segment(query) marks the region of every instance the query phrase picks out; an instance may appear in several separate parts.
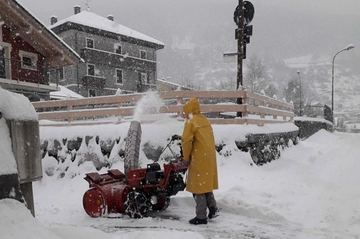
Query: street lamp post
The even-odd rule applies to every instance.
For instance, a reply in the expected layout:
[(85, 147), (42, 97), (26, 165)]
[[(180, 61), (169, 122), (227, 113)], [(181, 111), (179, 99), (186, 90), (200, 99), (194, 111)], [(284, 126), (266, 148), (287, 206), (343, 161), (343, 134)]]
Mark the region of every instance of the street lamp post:
[(334, 64), (336, 56), (340, 53), (344, 51), (349, 50), (354, 48), (354, 46), (355, 45), (351, 44), (349, 45), (343, 49), (337, 52), (334, 56), (332, 62), (332, 118), (334, 124)]
[(297, 73), (299, 76), (300, 90), (300, 96), (299, 111), (299, 115), (302, 116), (302, 104), (301, 106), (302, 102), (302, 86), (300, 74), (300, 72), (298, 69)]

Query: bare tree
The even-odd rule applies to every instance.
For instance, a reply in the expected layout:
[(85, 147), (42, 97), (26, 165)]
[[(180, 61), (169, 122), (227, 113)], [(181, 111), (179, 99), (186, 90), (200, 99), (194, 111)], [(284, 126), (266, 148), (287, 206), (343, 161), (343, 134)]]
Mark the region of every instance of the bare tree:
[(246, 64), (246, 70), (244, 80), (244, 86), (250, 91), (259, 93), (263, 90), (265, 90), (268, 86), (269, 85), (266, 78), (268, 78), (268, 74), (266, 68), (261, 59), (253, 55)]
[(304, 87), (300, 87), (301, 82), (300, 81), (297, 77), (292, 77), (285, 88), (283, 93), (285, 98), (287, 102), (293, 102), (294, 106), (294, 113), (299, 116), (301, 115), (303, 110), (304, 110), (304, 105), (306, 92), (304, 89)]

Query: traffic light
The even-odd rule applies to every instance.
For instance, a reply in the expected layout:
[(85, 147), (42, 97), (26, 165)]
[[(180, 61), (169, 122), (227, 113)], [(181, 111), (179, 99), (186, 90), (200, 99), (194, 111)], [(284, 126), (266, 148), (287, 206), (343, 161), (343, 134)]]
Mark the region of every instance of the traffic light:
[[(244, 25), (243, 32), (243, 38), (244, 44), (249, 44), (250, 42), (250, 36), (252, 36), (253, 30), (253, 26), (251, 25)], [(238, 39), (238, 29), (235, 29), (235, 39)]]
[(253, 30), (253, 26), (251, 25), (246, 25), (245, 23), (243, 30), (243, 59), (246, 59), (246, 45), (250, 43), (250, 36), (252, 36)]
[(244, 44), (249, 44), (250, 42), (250, 36), (252, 36), (253, 30), (253, 26), (251, 25), (245, 25), (243, 31), (243, 36)]

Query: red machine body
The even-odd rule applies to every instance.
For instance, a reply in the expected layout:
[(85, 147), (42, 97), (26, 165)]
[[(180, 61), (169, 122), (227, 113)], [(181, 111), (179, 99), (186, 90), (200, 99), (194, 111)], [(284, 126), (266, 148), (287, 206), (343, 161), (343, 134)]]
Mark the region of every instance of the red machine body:
[(86, 174), (85, 180), (89, 183), (90, 188), (85, 193), (83, 197), (83, 207), (87, 214), (92, 217), (98, 217), (107, 215), (111, 213), (126, 213), (131, 217), (138, 218), (146, 216), (149, 211), (158, 211), (165, 210), (168, 206), (170, 201), (170, 197), (185, 189), (185, 183), (183, 177), (188, 167), (184, 165), (179, 158), (163, 165), (163, 171), (158, 163), (147, 164), (147, 168), (135, 169), (129, 171), (127, 177), (120, 171), (116, 169), (110, 170), (104, 174), (99, 174), (95, 172)]

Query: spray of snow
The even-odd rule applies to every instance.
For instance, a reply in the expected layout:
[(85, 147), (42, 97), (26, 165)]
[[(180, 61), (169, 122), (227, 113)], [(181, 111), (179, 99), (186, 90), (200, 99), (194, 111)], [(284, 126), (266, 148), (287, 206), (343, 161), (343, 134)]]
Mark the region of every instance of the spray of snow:
[(134, 113), (134, 120), (141, 122), (141, 121), (154, 120), (163, 118), (165, 116), (157, 114), (161, 107), (165, 105), (165, 103), (161, 97), (155, 92), (147, 92), (141, 99), (137, 104)]

